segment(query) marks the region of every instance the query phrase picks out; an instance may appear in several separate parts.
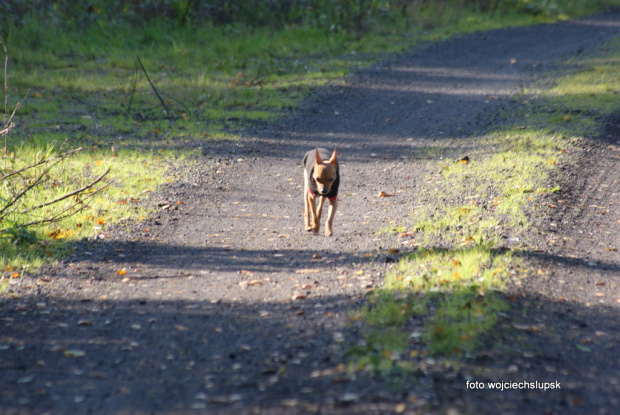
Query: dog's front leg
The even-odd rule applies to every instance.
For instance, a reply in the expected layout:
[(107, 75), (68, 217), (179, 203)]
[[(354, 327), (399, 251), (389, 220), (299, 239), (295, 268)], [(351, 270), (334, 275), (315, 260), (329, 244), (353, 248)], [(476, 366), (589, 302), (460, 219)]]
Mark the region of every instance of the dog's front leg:
[(317, 224), (318, 222), (316, 214), (316, 197), (312, 193), (306, 192), (305, 197), (304, 213), (305, 227), (306, 231), (318, 232), (318, 228)]
[(325, 236), (330, 237), (328, 236), (332, 236), (332, 227), (333, 221), (337, 208), (337, 201), (336, 199), (334, 200), (330, 200), (330, 203), (328, 211), (328, 215), (326, 223), (326, 227)]

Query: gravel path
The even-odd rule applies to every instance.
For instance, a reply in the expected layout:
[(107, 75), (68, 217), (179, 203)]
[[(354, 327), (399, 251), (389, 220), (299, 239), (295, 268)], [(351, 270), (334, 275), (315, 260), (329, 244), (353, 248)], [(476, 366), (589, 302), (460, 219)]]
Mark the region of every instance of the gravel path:
[[(348, 373), (344, 368), (345, 353), (358, 334), (348, 323), (347, 309), (363, 303), (366, 291), (380, 285), (388, 264), (398, 259), (389, 250), (400, 245), (393, 235), (379, 230), (408, 222), (428, 160), (445, 151), (459, 155), (478, 144), (478, 137), (492, 127), (497, 114), (512, 105), (512, 95), (555, 72), (565, 59), (593, 50), (620, 33), (620, 14), (612, 13), (585, 20), (480, 33), (418, 48), (355, 74), (344, 87), (325, 89), (282, 124), (253, 129), (239, 142), (204, 143), (202, 159), (184, 169), (182, 178), (151, 197), (159, 212), (153, 219), (109, 231), (106, 238), (79, 248), (80, 254), (65, 267), (35, 278), (17, 280), (0, 304), (0, 414), (148, 413), (321, 414), (355, 413), (546, 414), (587, 413), (612, 414), (620, 407), (620, 357), (617, 313), (620, 306), (620, 255), (607, 249), (620, 241), (619, 120), (609, 120), (605, 136), (586, 150), (565, 187), (572, 189), (570, 204), (540, 230), (540, 249), (531, 254), (546, 276), (525, 283), (511, 316), (541, 329), (520, 331), (515, 338), (513, 327), (499, 327), (497, 336), (512, 346), (467, 362), (467, 370), (434, 368), (431, 360), (414, 376), (392, 386), (389, 379)], [(338, 150), (341, 173), (340, 201), (332, 238), (304, 233), (301, 156), (317, 145)], [(465, 379), (472, 374), (488, 380), (518, 378), (562, 382), (561, 390), (474, 391), (465, 389)], [(376, 197), (381, 192), (396, 195), (389, 198)]]

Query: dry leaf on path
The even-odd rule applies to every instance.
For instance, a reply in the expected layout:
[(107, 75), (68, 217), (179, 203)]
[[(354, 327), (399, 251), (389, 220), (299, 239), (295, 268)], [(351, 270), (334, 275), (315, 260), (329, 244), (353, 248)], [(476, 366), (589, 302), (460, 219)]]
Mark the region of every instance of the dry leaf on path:
[(86, 352), (82, 350), (72, 349), (68, 349), (63, 352), (66, 357), (84, 357), (86, 354)]
[(309, 268), (305, 269), (299, 269), (295, 271), (295, 273), (300, 274), (306, 274), (317, 273), (321, 271), (320, 269), (314, 269)]

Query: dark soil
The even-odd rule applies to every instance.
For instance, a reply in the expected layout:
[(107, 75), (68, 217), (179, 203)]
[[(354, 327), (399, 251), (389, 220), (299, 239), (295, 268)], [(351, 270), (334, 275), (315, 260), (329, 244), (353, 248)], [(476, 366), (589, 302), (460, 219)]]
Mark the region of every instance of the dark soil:
[[(394, 234), (379, 230), (407, 223), (428, 161), (440, 154), (464, 155), (514, 102), (511, 97), (529, 84), (555, 76), (562, 62), (581, 53), (599, 53), (597, 48), (620, 32), (620, 14), (612, 13), (584, 20), (474, 34), (441, 43), (427, 45), (357, 73), (342, 87), (325, 89), (282, 124), (251, 129), (240, 142), (204, 143), (204, 158), (179, 169), (180, 179), (149, 199), (159, 211), (152, 219), (109, 230), (78, 250), (79, 254), (62, 268), (14, 281), (9, 295), (0, 304), (0, 414), (167, 413), (295, 414), (299, 413), (598, 414), (616, 414), (620, 405), (620, 324), (616, 316), (620, 305), (620, 253), (610, 250), (620, 242), (620, 149), (620, 118), (606, 120), (603, 136), (590, 141), (565, 175), (559, 213), (540, 224), (536, 247), (527, 256), (542, 272), (524, 282), (492, 339), (496, 347), (465, 361), (461, 367), (444, 368), (433, 359), (423, 359), (417, 372), (400, 379), (346, 372), (345, 353), (360, 335), (348, 323), (348, 310), (364, 303), (367, 291), (380, 285), (387, 266), (398, 258), (388, 249), (400, 246)], [(340, 202), (331, 239), (304, 232), (301, 158), (306, 151), (317, 146), (338, 148), (341, 173)], [(466, 389), (466, 381), (560, 382), (561, 389), (492, 391)], [(376, 197), (381, 192), (396, 195), (389, 198)]]

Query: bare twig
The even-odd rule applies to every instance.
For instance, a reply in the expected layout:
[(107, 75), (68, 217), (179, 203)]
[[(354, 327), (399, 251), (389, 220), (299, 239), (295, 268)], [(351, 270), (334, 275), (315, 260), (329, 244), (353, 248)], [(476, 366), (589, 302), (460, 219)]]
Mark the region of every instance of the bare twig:
[[(5, 56), (4, 69), (4, 117), (3, 128), (1, 132), (0, 130), (0, 135), (5, 135), (4, 152), (6, 155), (7, 151), (7, 139), (6, 135), (10, 129), (11, 120), (7, 122), (8, 106), (8, 79), (7, 75), (8, 59), (8, 52), (4, 40), (0, 36), (0, 41), (3, 47)], [(14, 110), (13, 114), (16, 112)]]
[(129, 114), (131, 109), (133, 98), (136, 90), (138, 75), (138, 65), (137, 60), (134, 67), (134, 73), (133, 86), (129, 100), (127, 111), (127, 114)]
[(66, 152), (58, 156), (48, 159), (43, 159), (37, 162), (10, 173), (0, 178), (0, 181), (3, 181), (28, 169), (36, 167), (40, 165), (61, 159), (63, 159), (72, 154), (78, 152), (82, 150), (82, 147)]
[[(83, 201), (79, 201), (60, 212), (54, 216), (30, 222), (22, 225), (24, 227), (36, 225), (44, 223), (49, 223), (56, 222), (76, 214), (87, 207), (88, 207), (88, 204), (84, 204)], [(85, 199), (91, 198), (100, 191), (108, 187), (109, 183), (106, 184), (89, 194)], [(78, 205), (81, 205), (79, 209), (72, 211), (70, 211)]]
[(28, 209), (22, 212), (26, 213), (29, 211), (33, 211), (40, 208), (54, 204), (72, 196), (76, 195), (89, 189), (93, 186), (100, 181), (109, 173), (110, 169), (108, 168), (105, 172), (96, 179), (85, 186), (72, 192), (68, 193), (53, 200)]
[[(6, 121), (6, 112), (5, 115), (5, 122), (1, 131), (0, 129), (0, 136), (4, 135), (6, 136), (15, 125), (12, 122), (13, 119), (16, 113), (20, 106), (21, 102), (18, 102), (15, 107), (8, 121)], [(4, 149), (6, 154), (7, 148), (7, 144), (6, 137), (5, 138), (5, 147)]]
[(169, 95), (162, 92), (162, 96), (163, 95), (176, 102), (183, 106), (185, 110), (188, 115), (190, 114), (190, 111), (188, 107), (181, 101)]
[(33, 182), (27, 186), (10, 200), (5, 205), (0, 211), (0, 218), (4, 212), (9, 208), (15, 204), (29, 191), (36, 186), (45, 178), (47, 174), (54, 166), (60, 162), (64, 158), (60, 158), (46, 168)]
[(167, 113), (170, 114), (169, 110), (164, 101), (160, 95), (158, 91), (150, 79), (146, 70), (139, 57), (140, 56), (136, 56), (137, 61), (140, 66), (142, 69), (148, 81), (159, 100), (162, 105)]

